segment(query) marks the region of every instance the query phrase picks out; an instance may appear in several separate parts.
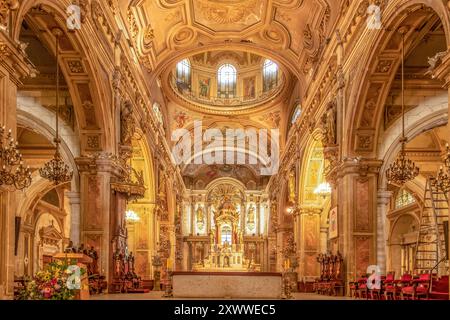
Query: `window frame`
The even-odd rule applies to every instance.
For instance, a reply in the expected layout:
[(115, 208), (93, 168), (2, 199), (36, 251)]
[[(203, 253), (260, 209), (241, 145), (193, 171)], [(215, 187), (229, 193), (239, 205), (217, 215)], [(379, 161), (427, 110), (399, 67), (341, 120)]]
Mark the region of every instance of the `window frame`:
[[(227, 99), (236, 97), (237, 93), (237, 69), (233, 64), (229, 63), (224, 63), (219, 66), (217, 70), (217, 95), (219, 98), (223, 98)], [(224, 69), (228, 69), (228, 71), (223, 72)]]

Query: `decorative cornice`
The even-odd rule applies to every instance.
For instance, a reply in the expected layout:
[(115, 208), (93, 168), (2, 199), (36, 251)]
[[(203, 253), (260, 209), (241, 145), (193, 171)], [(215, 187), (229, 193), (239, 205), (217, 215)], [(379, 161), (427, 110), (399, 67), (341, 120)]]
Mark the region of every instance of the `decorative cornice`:
[(302, 215), (321, 215), (323, 211), (323, 208), (314, 206), (306, 205), (300, 205), (299, 208), (299, 214)]
[(9, 75), (11, 80), (18, 86), (22, 85), (21, 79), (30, 76), (35, 78), (37, 71), (31, 62), (26, 55), (24, 45), (20, 43), (18, 44), (13, 43), (11, 40), (4, 32), (0, 31), (0, 66), (6, 69)]
[(348, 175), (358, 175), (362, 179), (368, 178), (370, 176), (378, 174), (383, 163), (383, 160), (371, 159), (367, 159), (359, 158), (349, 159), (347, 158), (340, 163), (335, 169), (336, 179), (342, 178)]

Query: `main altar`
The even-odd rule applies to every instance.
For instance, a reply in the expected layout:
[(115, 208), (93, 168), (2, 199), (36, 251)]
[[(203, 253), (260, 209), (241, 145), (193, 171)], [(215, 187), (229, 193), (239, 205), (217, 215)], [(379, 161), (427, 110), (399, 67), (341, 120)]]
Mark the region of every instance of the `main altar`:
[(213, 213), (215, 228), (210, 230), (209, 234), (210, 238), (209, 251), (209, 255), (201, 263), (194, 266), (194, 270), (198, 270), (243, 271), (250, 267), (248, 259), (244, 259), (244, 249), (243, 232), (240, 227), (239, 213), (229, 197), (225, 197), (223, 203), (219, 206), (218, 211)]
[(187, 245), (186, 264), (180, 270), (195, 272), (261, 272), (265, 254), (267, 249), (265, 235), (266, 218), (260, 204), (261, 198), (256, 191), (249, 191), (230, 179), (219, 179), (205, 190), (195, 190), (191, 200), (192, 207), (185, 211), (184, 227), (184, 241)]

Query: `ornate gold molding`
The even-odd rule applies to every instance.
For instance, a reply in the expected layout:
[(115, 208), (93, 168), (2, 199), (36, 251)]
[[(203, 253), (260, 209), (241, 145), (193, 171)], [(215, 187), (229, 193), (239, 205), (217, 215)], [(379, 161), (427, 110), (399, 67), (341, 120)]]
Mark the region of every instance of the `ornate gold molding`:
[(439, 58), (439, 64), (432, 72), (432, 77), (440, 80), (444, 83), (444, 87), (449, 89), (450, 85), (450, 50), (448, 50), (444, 56), (440, 57)]
[(14, 44), (11, 40), (5, 33), (0, 31), (0, 66), (6, 69), (11, 79), (17, 86), (21, 85), (21, 79), (30, 76), (35, 78), (37, 71), (33, 65), (26, 55), (23, 44)]

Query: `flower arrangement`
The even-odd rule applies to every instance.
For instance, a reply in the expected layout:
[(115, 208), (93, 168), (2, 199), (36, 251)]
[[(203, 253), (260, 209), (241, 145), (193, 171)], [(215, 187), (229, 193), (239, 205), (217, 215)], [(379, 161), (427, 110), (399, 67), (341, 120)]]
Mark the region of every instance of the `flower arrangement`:
[(76, 297), (77, 289), (79, 289), (81, 284), (81, 276), (85, 274), (86, 270), (75, 263), (71, 263), (67, 260), (57, 260), (48, 264), (44, 270), (37, 272), (35, 276), (29, 281), (26, 284), (24, 288), (19, 291), (17, 298), (19, 300), (71, 300)]

